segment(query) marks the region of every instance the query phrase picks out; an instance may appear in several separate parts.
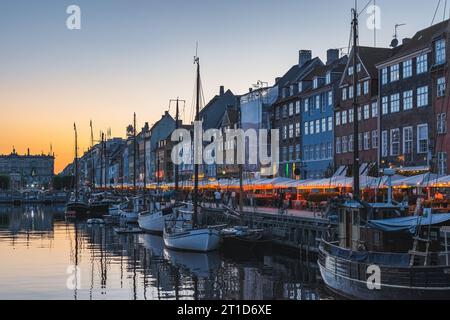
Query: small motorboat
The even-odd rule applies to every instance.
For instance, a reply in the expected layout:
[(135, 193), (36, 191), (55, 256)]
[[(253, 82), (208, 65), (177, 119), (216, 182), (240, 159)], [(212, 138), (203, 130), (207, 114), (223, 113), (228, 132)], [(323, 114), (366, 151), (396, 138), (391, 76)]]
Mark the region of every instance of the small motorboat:
[(105, 223), (106, 222), (102, 219), (88, 219), (87, 222), (88, 225), (104, 225)]

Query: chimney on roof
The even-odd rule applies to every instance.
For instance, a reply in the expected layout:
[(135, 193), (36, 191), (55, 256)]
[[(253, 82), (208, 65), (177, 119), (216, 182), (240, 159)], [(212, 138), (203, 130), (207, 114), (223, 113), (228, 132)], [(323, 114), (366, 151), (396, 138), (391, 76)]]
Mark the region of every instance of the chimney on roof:
[(222, 84), (222, 86), (220, 86), (220, 93), (219, 91), (220, 96), (223, 96), (225, 92), (225, 88)]
[(27, 151), (27, 156), (30, 156), (30, 148), (28, 148)]
[(281, 78), (282, 77), (276, 77), (275, 80), (275, 84), (279, 83), (278, 82)]
[(339, 58), (339, 53), (340, 55), (339, 49), (329, 49), (327, 52), (327, 63), (325, 64), (329, 65), (338, 60)]
[(252, 93), (253, 92), (253, 88), (249, 88), (249, 93)]
[(299, 62), (298, 66), (301, 67), (305, 65), (306, 63), (312, 59), (312, 51), (310, 50), (300, 50), (299, 53)]

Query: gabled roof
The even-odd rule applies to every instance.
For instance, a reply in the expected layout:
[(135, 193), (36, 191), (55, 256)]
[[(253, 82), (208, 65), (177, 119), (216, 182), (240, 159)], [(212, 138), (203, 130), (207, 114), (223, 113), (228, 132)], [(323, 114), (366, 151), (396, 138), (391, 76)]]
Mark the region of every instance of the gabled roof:
[[(372, 79), (378, 79), (378, 72), (376, 66), (379, 63), (384, 61), (392, 56), (393, 50), (389, 48), (382, 48), (372, 47), (358, 46), (358, 55), (359, 61)], [(345, 78), (347, 73), (346, 72), (349, 67), (353, 65), (353, 48), (350, 53), (347, 65), (341, 79), (341, 85)]]
[(393, 49), (393, 55), (388, 59), (379, 65), (384, 64), (401, 57), (429, 48), (434, 39), (434, 38), (447, 31), (449, 31), (449, 19), (442, 22), (429, 27), (425, 29), (419, 31), (410, 39), (401, 45)]
[(295, 65), (284, 75), (280, 78), (278, 80), (276, 83), (279, 87), (285, 87), (291, 84), (292, 83), (297, 83), (302, 80), (302, 78), (312, 70), (315, 66), (319, 65), (323, 66), (324, 65), (320, 58), (317, 57), (310, 60), (300, 67), (299, 65)]
[[(214, 115), (214, 117), (208, 116), (204, 124), (204, 128), (218, 128), (222, 119), (223, 115), (225, 111), (228, 106), (235, 105), (236, 101), (236, 97), (231, 90), (227, 90), (223, 95), (217, 95), (209, 101), (206, 105), (200, 112), (200, 118), (203, 118), (203, 115), (208, 114)], [(216, 114), (220, 112), (220, 115)]]

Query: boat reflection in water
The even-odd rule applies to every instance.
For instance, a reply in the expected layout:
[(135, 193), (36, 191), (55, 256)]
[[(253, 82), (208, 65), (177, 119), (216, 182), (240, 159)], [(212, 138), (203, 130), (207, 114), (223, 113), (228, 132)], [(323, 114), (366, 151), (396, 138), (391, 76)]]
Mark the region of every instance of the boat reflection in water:
[[(0, 278), (0, 299), (69, 299), (88, 300), (121, 299), (125, 300), (164, 299), (216, 299), (221, 300), (244, 299), (329, 299), (328, 295), (323, 292), (317, 267), (314, 263), (302, 262), (296, 257), (267, 254), (259, 256), (240, 258), (220, 253), (204, 254), (181, 253), (165, 250), (162, 237), (147, 235), (117, 235), (112, 228), (102, 225), (89, 225), (83, 222), (66, 222), (64, 216), (64, 208), (44, 207), (21, 207), (15, 209), (8, 207), (0, 207), (0, 255), (2, 259)], [(79, 272), (79, 286), (68, 286), (68, 280), (71, 275), (68, 271), (68, 267), (76, 267)]]

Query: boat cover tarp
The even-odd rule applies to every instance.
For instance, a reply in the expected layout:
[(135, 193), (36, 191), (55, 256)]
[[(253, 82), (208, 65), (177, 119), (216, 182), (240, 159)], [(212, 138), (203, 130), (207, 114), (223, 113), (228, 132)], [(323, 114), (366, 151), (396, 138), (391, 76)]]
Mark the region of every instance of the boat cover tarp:
[(423, 226), (436, 225), (444, 223), (450, 221), (450, 214), (432, 214), (430, 218), (430, 216), (415, 217), (417, 216), (409, 217), (395, 218), (391, 219), (379, 220), (373, 220), (369, 221), (369, 227), (386, 232), (409, 232), (415, 235), (416, 230), (419, 225)]

